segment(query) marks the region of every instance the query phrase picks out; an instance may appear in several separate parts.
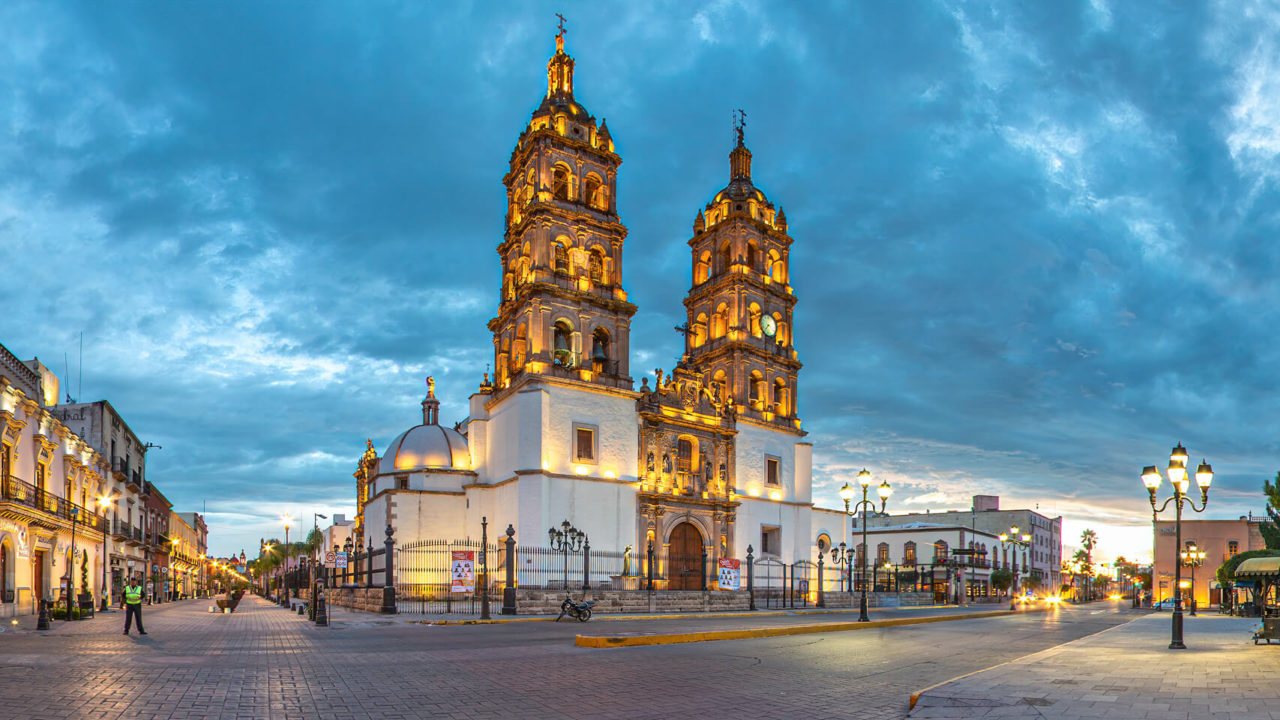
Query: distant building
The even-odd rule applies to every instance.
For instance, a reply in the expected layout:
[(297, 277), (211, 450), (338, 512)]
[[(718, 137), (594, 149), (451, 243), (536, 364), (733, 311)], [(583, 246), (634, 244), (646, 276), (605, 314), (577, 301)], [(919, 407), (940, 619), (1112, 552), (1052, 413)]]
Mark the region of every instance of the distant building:
[[(1002, 550), (998, 540), (989, 547), (990, 552), (988, 556), (993, 568), (1016, 568), (1020, 574), (1029, 574), (1040, 579), (1045, 589), (1056, 589), (1061, 582), (1062, 540), (1062, 517), (1051, 518), (1029, 509), (999, 510), (999, 496), (975, 495), (971, 510), (896, 514), (868, 518), (868, 524), (871, 528), (920, 522), (966, 527), (995, 537), (1015, 526), (1019, 528), (1019, 532), (1032, 535), (1031, 546), (1018, 552)], [(856, 531), (858, 518), (853, 518), (852, 526)]]
[(207, 551), (207, 528), (201, 515), (193, 512), (185, 513), (171, 512), (169, 523), (169, 535), (171, 550), (169, 558), (171, 585), (170, 592), (174, 598), (185, 598), (198, 596), (204, 590), (204, 558)]
[(146, 470), (146, 447), (108, 400), (62, 404), (50, 409), (64, 424), (93, 447), (104, 461), (106, 483), (94, 500), (106, 498), (106, 506), (97, 506), (109, 521), (110, 599), (118, 600), (129, 577), (138, 577), (145, 583), (151, 576), (149, 557), (154, 539), (153, 522), (154, 514), (147, 509), (150, 491)]
[[(1192, 544), (1206, 553), (1203, 564), (1194, 571), (1194, 599), (1199, 606), (1217, 605), (1220, 601), (1220, 590), (1215, 579), (1216, 571), (1224, 562), (1240, 552), (1266, 548), (1259, 527), (1266, 520), (1266, 516), (1254, 516), (1250, 513), (1237, 519), (1215, 520), (1183, 519), (1182, 524), (1183, 549)], [(1181, 556), (1176, 544), (1176, 530), (1174, 521), (1157, 521), (1154, 528), (1153, 601), (1173, 596), (1175, 566)], [(1192, 568), (1183, 568), (1182, 576), (1187, 585), (1183, 589), (1184, 603), (1192, 599)]]
[[(998, 554), (999, 543), (997, 535), (966, 526), (945, 523), (904, 521), (898, 516), (881, 520), (900, 520), (895, 524), (867, 528), (867, 543), (873, 554), (866, 560), (869, 568), (890, 568), (889, 572), (868, 571), (873, 588), (882, 588), (880, 577), (888, 577), (890, 573), (912, 571), (932, 577), (935, 601), (939, 603), (959, 601), (962, 595), (971, 601), (994, 597), (990, 582), (991, 558)], [(861, 528), (853, 535), (856, 565), (852, 572), (856, 577), (862, 564), (862, 537)], [(956, 550), (968, 551), (973, 554), (955, 554)], [(818, 539), (820, 546), (826, 543), (826, 537)]]

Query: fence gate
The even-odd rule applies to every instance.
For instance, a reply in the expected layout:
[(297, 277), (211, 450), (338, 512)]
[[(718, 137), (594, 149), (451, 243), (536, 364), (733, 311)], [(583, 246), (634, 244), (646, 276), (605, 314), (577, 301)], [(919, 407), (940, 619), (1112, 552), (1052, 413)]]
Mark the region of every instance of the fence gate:
[(815, 563), (806, 560), (802, 560), (792, 564), (789, 588), (790, 607), (808, 607), (816, 603), (817, 591), (817, 567)]
[[(480, 590), (484, 581), (481, 558), (481, 542), (472, 540), (422, 540), (399, 546), (395, 549), (395, 580), (397, 613), (445, 613), (478, 614), (480, 610)], [(454, 551), (472, 553), (474, 592), (454, 592), (452, 578)], [(489, 544), (488, 553), (490, 598), (501, 598), (498, 545)]]
[(787, 586), (787, 565), (776, 559), (765, 559), (754, 561), (754, 590), (757, 607), (774, 608), (780, 608), (785, 607)]

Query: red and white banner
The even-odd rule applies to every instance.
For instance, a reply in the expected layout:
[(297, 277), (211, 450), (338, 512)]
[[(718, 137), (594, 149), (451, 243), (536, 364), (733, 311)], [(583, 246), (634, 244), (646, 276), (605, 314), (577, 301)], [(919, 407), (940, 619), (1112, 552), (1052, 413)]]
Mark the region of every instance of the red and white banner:
[(474, 592), (475, 588), (474, 566), (475, 556), (475, 551), (452, 551), (451, 592), (457, 593)]
[(720, 559), (718, 562), (718, 589), (724, 591), (736, 591), (740, 589), (740, 560), (736, 559)]

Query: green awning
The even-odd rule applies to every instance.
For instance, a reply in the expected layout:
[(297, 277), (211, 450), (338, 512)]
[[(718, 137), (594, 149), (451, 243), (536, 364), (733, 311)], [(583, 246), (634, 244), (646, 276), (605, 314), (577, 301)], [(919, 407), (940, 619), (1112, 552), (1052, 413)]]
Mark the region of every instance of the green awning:
[(1280, 577), (1280, 557), (1264, 557), (1245, 560), (1235, 569), (1234, 576), (1238, 578), (1253, 577)]

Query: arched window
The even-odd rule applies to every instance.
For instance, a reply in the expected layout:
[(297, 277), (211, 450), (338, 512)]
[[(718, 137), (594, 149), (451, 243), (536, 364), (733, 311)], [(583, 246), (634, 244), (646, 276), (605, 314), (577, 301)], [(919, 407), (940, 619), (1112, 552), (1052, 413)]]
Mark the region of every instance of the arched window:
[(762, 408), (765, 381), (760, 371), (752, 371), (750, 375), (749, 390), (749, 400), (753, 408), (758, 410)]
[(754, 241), (748, 243), (746, 261), (748, 267), (753, 271), (758, 271), (758, 265), (760, 253), (758, 247)]
[(939, 539), (934, 542), (934, 561), (937, 563), (946, 562), (948, 555), (948, 543), (944, 540)]
[(728, 392), (727, 376), (723, 370), (717, 370), (714, 375), (712, 381), (712, 385), (715, 390), (716, 395), (720, 401), (725, 402), (729, 401)]
[(556, 365), (567, 367), (575, 366), (572, 348), (572, 330), (568, 323), (562, 320), (556, 322), (553, 327), (553, 359)]
[(729, 242), (725, 241), (722, 245), (719, 252), (720, 260), (720, 272), (723, 273), (729, 272), (732, 263), (731, 246)]
[(917, 563), (916, 554), (916, 545), (913, 541), (909, 541), (904, 544), (903, 553), (903, 564), (909, 565), (913, 565)]
[(769, 251), (768, 270), (772, 280), (778, 283), (786, 283), (785, 266), (779, 254), (776, 250)]
[(603, 254), (598, 247), (593, 247), (590, 252), (588, 261), (589, 265), (588, 269), (590, 278), (593, 283), (604, 284), (604, 261)]
[(584, 181), (585, 197), (586, 202), (592, 207), (598, 210), (607, 210), (607, 190), (598, 176), (593, 173), (587, 175)]
[(678, 439), (677, 448), (676, 471), (684, 473), (688, 473), (693, 471), (693, 454), (694, 456), (693, 443), (689, 438), (682, 437)]
[(719, 338), (725, 335), (727, 326), (727, 304), (721, 303), (716, 309), (711, 318), (711, 328), (710, 333), (712, 339)]
[(711, 259), (710, 252), (704, 251), (694, 265), (694, 284), (700, 284), (707, 281), (710, 275), (710, 265)]
[(691, 346), (695, 348), (699, 347), (705, 343), (707, 339), (708, 327), (708, 319), (706, 314), (699, 314), (696, 319), (692, 328), (691, 342)]
[(570, 200), (571, 184), (571, 175), (566, 167), (562, 165), (556, 165), (552, 171), (552, 194), (554, 198), (567, 201)]
[(555, 272), (562, 274), (567, 274), (570, 272), (567, 243), (557, 240), (553, 245), (554, 264)]
[(862, 543), (858, 543), (856, 550), (856, 562), (860, 569), (863, 565), (865, 560), (864, 556), (865, 554), (865, 545)]
[(592, 356), (592, 367), (595, 372), (613, 374), (612, 369), (609, 364), (610, 360), (609, 344), (610, 340), (607, 331), (603, 328), (597, 328), (592, 336), (593, 343)]
[(831, 547), (831, 540), (829, 534), (823, 533), (817, 537), (816, 543), (819, 553), (826, 553)]
[(523, 369), (526, 357), (528, 343), (527, 338), (527, 326), (522, 323), (517, 327), (516, 337), (512, 351), (512, 362), (513, 370), (518, 371)]
[(755, 303), (751, 303), (748, 308), (749, 320), (749, 331), (752, 336), (758, 338), (762, 336), (762, 332), (760, 324), (760, 320), (762, 313), (760, 306)]
[(887, 542), (880, 542), (877, 547), (877, 557), (876, 559), (877, 565), (882, 565), (889, 562), (889, 546)]
[(532, 202), (535, 196), (536, 182), (536, 176), (534, 168), (530, 168), (527, 173), (525, 181), (524, 192), (524, 199), (526, 203)]
[(787, 391), (785, 380), (781, 378), (776, 378), (773, 390), (773, 403), (775, 407), (775, 412), (781, 415), (787, 415)]

